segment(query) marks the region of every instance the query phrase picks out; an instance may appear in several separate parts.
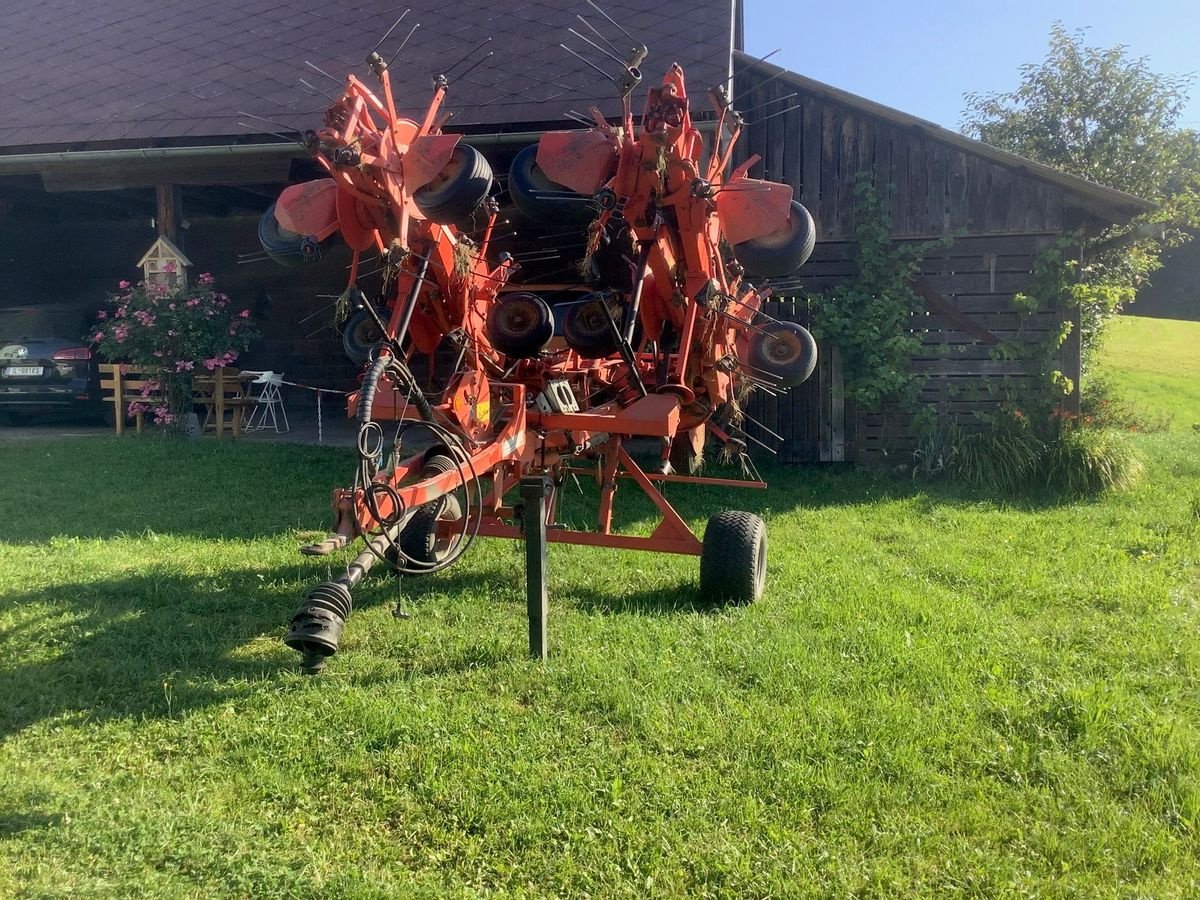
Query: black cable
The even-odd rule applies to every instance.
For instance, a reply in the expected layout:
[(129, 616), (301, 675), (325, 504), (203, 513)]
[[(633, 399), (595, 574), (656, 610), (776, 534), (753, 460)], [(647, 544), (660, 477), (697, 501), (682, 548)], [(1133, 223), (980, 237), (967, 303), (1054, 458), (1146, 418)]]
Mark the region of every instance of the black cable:
[[(378, 552), (369, 540), (365, 542), (375, 556), (403, 574), (429, 574), (445, 569), (460, 559), (474, 541), (482, 524), (484, 502), (480, 479), (463, 438), (433, 420), (433, 411), (405, 363), (393, 357), (381, 356), (374, 361), (365, 378), (360, 394), (358, 410), (359, 430), (357, 445), (360, 461), (354, 484), (356, 492), (361, 486), (365, 505), (384, 531), (394, 526), (404, 514), (402, 501), (397, 490), (389, 484), (375, 481), (370, 467), (377, 459), (382, 446), (382, 431), (371, 416), (380, 378), (387, 373), (417, 407), (423, 418), (399, 423), (394, 441), (398, 446), (409, 427), (427, 429), (446, 448), (458, 474), (460, 485), (464, 487), (462, 527), (452, 551), (443, 560), (427, 563), (408, 556), (399, 545), (399, 535), (389, 543), (404, 564), (394, 562)], [(376, 494), (385, 494), (393, 503), (397, 511), (391, 516), (382, 516)], [(378, 432), (377, 445), (370, 444), (368, 436)], [(474, 501), (470, 489), (471, 483), (475, 488)]]

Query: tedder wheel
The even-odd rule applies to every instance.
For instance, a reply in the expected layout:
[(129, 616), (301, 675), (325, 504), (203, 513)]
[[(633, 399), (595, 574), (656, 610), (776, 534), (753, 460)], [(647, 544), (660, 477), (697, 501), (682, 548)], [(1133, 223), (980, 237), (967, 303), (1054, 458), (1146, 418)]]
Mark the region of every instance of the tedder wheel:
[(536, 356), (552, 339), (554, 331), (554, 315), (548, 303), (538, 295), (530, 293), (512, 293), (501, 296), (491, 307), (488, 313), (486, 324), (487, 335), (493, 346), (509, 357), (516, 358), (527, 358)]
[(275, 217), (276, 204), (272, 204), (261, 216), (258, 227), (258, 237), (260, 244), (270, 259), (281, 265), (289, 267), (296, 267), (320, 261), (322, 245), (311, 238), (282, 228)]
[(586, 195), (577, 193), (562, 185), (549, 179), (536, 164), (538, 145), (533, 144), (520, 151), (514, 159), (509, 171), (508, 190), (513, 203), (526, 216), (537, 221), (552, 221), (564, 224), (585, 226), (595, 218), (595, 210)]
[[(438, 521), (456, 521), (462, 519), (462, 510), (460, 500), (455, 495), (447, 495), (422, 506), (407, 523), (400, 536), (400, 548), (406, 557), (421, 565), (432, 565), (440, 562), (447, 557), (459, 540), (457, 535), (439, 538), (437, 534)], [(390, 552), (391, 557), (402, 566), (408, 561)]]
[(790, 322), (765, 322), (750, 336), (748, 365), (779, 377), (779, 387), (788, 388), (801, 384), (810, 377), (815, 368), (817, 360), (817, 345), (811, 334), (800, 325)]
[[(593, 293), (580, 300), (569, 305), (563, 318), (562, 333), (568, 345), (584, 358), (604, 358), (618, 351), (618, 343), (606, 312), (607, 296), (602, 293)], [(623, 318), (619, 309), (614, 311), (609, 307), (615, 322), (620, 323)]]
[(749, 274), (770, 277), (777, 277), (791, 274), (800, 268), (810, 257), (815, 245), (815, 226), (809, 211), (797, 201), (792, 201), (790, 214), (786, 226), (771, 234), (738, 243), (734, 248), (734, 253), (738, 261)]
[[(463, 514), (461, 502), (455, 494), (451, 493), (429, 502), (416, 511), (399, 535), (398, 544), (404, 556), (398, 554), (390, 547), (385, 556), (393, 563), (403, 567), (411, 560), (415, 562), (413, 574), (423, 574), (420, 568), (434, 565), (445, 560), (458, 544), (461, 537), (457, 534), (439, 538), (437, 534), (438, 522), (459, 521)], [(425, 464), (419, 477), (425, 479), (458, 468), (450, 457), (443, 455), (433, 455)]]
[(360, 365), (364, 363), (370, 358), (371, 352), (384, 336), (374, 320), (365, 309), (360, 309), (352, 314), (347, 320), (342, 331), (342, 344), (345, 355), (353, 362)]
[[(702, 450), (697, 451), (690, 434), (680, 433), (672, 440), (669, 456), (669, 461), (674, 472), (679, 475), (694, 476), (700, 473), (704, 466), (704, 455)], [(696, 427), (705, 428), (701, 425)]]
[(727, 511), (710, 517), (704, 536), (700, 567), (700, 594), (703, 601), (714, 603), (747, 604), (758, 600), (762, 596), (766, 575), (767, 538), (765, 521), (753, 514), (740, 511)]
[(493, 174), (490, 165), (481, 153), (472, 146), (461, 143), (455, 146), (450, 162), (430, 183), (417, 190), (413, 195), (413, 200), (426, 217), (439, 224), (453, 224), (470, 216), (489, 194), (493, 183)]

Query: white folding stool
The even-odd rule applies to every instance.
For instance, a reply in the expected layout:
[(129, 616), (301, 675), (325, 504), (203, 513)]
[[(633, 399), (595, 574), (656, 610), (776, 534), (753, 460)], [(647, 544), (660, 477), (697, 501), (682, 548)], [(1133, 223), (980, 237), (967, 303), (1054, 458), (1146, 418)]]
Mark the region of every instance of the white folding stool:
[[(278, 433), (287, 433), (290, 429), (280, 390), (283, 380), (283, 373), (275, 373), (271, 371), (255, 372), (242, 371), (243, 376), (258, 376), (249, 382), (252, 391), (255, 384), (261, 387), (257, 394), (252, 394), (253, 408), (243, 428), (244, 431), (256, 431), (271, 427)], [(282, 418), (282, 429), (279, 425)]]

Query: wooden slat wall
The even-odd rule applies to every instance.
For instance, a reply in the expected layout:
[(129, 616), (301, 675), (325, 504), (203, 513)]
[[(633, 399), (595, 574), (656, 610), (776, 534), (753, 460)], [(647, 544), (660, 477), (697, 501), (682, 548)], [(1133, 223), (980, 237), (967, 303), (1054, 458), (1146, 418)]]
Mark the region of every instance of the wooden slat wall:
[[(856, 413), (845, 394), (838, 350), (822, 341), (818, 369), (805, 384), (778, 399), (756, 394), (747, 405), (747, 413), (784, 437), (778, 459), (793, 463), (848, 460), (866, 464), (910, 461), (914, 443), (909, 431), (910, 415), (896, 408)], [(1021, 317), (1012, 303), (1013, 294), (1029, 287), (1035, 255), (1054, 240), (1048, 236), (963, 238), (923, 260), (921, 278), (959, 311), (1003, 341), (1041, 342), (1059, 330), (1065, 312), (1047, 312)], [(912, 316), (909, 329), (921, 340), (921, 349), (912, 359), (913, 370), (926, 376), (920, 400), (935, 407), (941, 420), (973, 425), (976, 412), (994, 412), (1003, 394), (1001, 386), (1032, 377), (1022, 361), (993, 359), (992, 348), (974, 335), (962, 332), (933, 312)], [(837, 287), (856, 273), (851, 242), (827, 242), (818, 244), (811, 261), (801, 272), (801, 287), (795, 297), (769, 301), (764, 311), (776, 318), (812, 324), (805, 295), (820, 291), (836, 295)], [(1059, 367), (1077, 382), (1079, 365), (1078, 346), (1069, 341), (1060, 352)]]
[[(898, 237), (935, 236), (951, 231), (973, 234), (1059, 233), (1063, 227), (1063, 189), (1021, 174), (937, 140), (920, 135), (837, 102), (801, 92), (799, 97), (784, 99), (798, 88), (782, 79), (763, 82), (763, 75), (743, 69), (734, 79), (740, 107), (753, 110), (737, 152), (741, 161), (756, 153), (764, 158), (750, 174), (792, 184), (816, 221), (819, 241), (850, 238), (854, 227), (854, 186), (859, 173), (866, 173), (878, 188), (891, 187), (893, 233)], [(790, 107), (790, 112), (766, 118)]]
[[(852, 239), (855, 222), (855, 183), (864, 172), (876, 187), (890, 190), (893, 238), (903, 240), (955, 235), (953, 246), (925, 259), (922, 276), (927, 284), (967, 316), (1001, 340), (1041, 341), (1059, 329), (1064, 313), (1046, 313), (1022, 320), (1012, 305), (1012, 295), (1028, 287), (1035, 256), (1063, 230), (1063, 190), (824, 97), (804, 92), (787, 100), (797, 86), (742, 69), (734, 82), (739, 108), (754, 110), (739, 149), (740, 159), (761, 155), (750, 175), (790, 183), (817, 223), (818, 245), (811, 260), (801, 271), (796, 297), (772, 300), (766, 311), (775, 317), (809, 324), (808, 293), (833, 293), (855, 274)], [(795, 463), (848, 460), (863, 463), (911, 462), (912, 443), (908, 415), (896, 408), (861, 413), (846, 396), (837, 349), (822, 343), (818, 369), (807, 383), (776, 399), (759, 394), (747, 404), (747, 413), (784, 437), (778, 458)], [(1000, 384), (1030, 377), (1020, 362), (993, 359), (989, 346), (933, 313), (914, 317), (910, 325), (923, 345), (911, 365), (927, 377), (921, 399), (936, 406), (940, 417), (969, 423), (977, 412), (994, 412), (1001, 398)], [(1061, 370), (1078, 382), (1079, 358), (1077, 341), (1068, 341), (1061, 353)]]

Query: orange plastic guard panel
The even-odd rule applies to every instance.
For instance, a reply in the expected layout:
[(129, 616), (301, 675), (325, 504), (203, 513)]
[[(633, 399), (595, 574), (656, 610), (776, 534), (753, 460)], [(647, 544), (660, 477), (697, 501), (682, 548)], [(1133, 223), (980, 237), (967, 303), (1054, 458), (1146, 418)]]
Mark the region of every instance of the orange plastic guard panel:
[(535, 161), (547, 178), (574, 191), (585, 194), (593, 194), (609, 180), (616, 168), (617, 152), (610, 137), (596, 130), (547, 132), (540, 139)]
[(733, 245), (771, 234), (785, 227), (790, 214), (793, 188), (789, 185), (746, 178), (731, 179), (716, 195), (716, 204), (721, 227), (726, 239)]
[(605, 433), (627, 435), (668, 437), (674, 435), (678, 428), (680, 416), (680, 401), (678, 397), (670, 394), (651, 394), (622, 409), (618, 407), (600, 407), (592, 411), (573, 413), (537, 413), (530, 411), (530, 423), (548, 430), (565, 430), (575, 432)]
[(461, 139), (461, 135), (454, 134), (426, 135), (418, 137), (413, 140), (403, 158), (404, 187), (410, 194), (431, 182), (450, 163), (454, 149)]
[(281, 228), (302, 235), (313, 235), (321, 239), (331, 234), (337, 225), (337, 214), (335, 208), (337, 185), (332, 179), (326, 178), (289, 186), (282, 191), (276, 203), (275, 217)]

